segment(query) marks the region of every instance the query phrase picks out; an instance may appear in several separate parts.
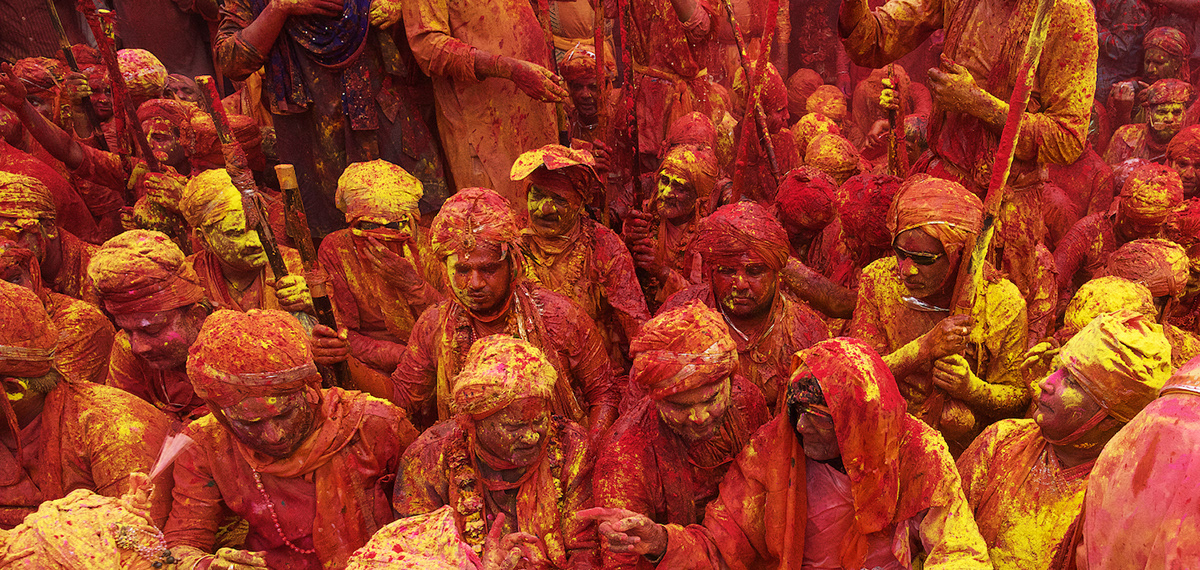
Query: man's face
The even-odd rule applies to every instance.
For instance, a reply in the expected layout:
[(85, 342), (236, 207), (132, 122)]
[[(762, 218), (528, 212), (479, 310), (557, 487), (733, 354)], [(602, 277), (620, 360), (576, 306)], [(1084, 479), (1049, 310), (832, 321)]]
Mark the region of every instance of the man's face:
[(1145, 77), (1143, 81), (1151, 85), (1158, 80), (1177, 77), (1180, 70), (1181, 62), (1179, 58), (1174, 58), (1161, 49), (1152, 47), (1145, 49), (1143, 63)]
[(751, 318), (765, 315), (771, 308), (776, 294), (778, 282), (778, 273), (768, 265), (754, 252), (746, 251), (735, 259), (723, 261), (712, 269), (711, 284), (715, 298), (725, 314), (735, 318)]
[(491, 315), (503, 308), (510, 294), (512, 272), (511, 261), (501, 254), (500, 248), (496, 246), (481, 246), (464, 255), (453, 254), (447, 257), (446, 264), (451, 285), (458, 301), (477, 315)]
[(1181, 130), (1184, 111), (1184, 105), (1180, 103), (1166, 103), (1151, 107), (1148, 116), (1148, 122), (1151, 130), (1158, 141), (1165, 142), (1171, 139)]
[(1170, 166), (1180, 175), (1183, 185), (1185, 198), (1190, 198), (1196, 196), (1200, 186), (1200, 156), (1180, 156), (1171, 161)]
[(576, 110), (582, 118), (591, 118), (597, 116), (598, 112), (598, 104), (600, 89), (595, 77), (592, 77), (575, 81), (568, 81), (567, 85), (572, 102)]
[(32, 105), (37, 112), (47, 119), (53, 121), (55, 113), (54, 104), (58, 94), (54, 91), (39, 91), (35, 92), (29, 92), (26, 97), (27, 101)]
[(234, 210), (218, 221), (200, 230), (208, 249), (216, 255), (225, 266), (237, 271), (250, 271), (262, 268), (267, 264), (267, 258), (257, 232), (248, 229), (244, 212)]
[(550, 424), (550, 411), (547, 402), (543, 398), (527, 397), (515, 401), (495, 414), (476, 421), (477, 443), (494, 456), (507, 461), (519, 468), (527, 468), (533, 466), (539, 458)]
[(694, 216), (697, 197), (694, 185), (683, 177), (666, 171), (659, 172), (656, 198), (659, 215), (674, 224), (680, 225), (688, 221)]
[(150, 148), (157, 160), (165, 164), (172, 165), (182, 164), (188, 158), (185, 151), (178, 142), (179, 134), (178, 129), (169, 122), (158, 118), (152, 118), (141, 123)]
[(1048, 439), (1061, 439), (1070, 435), (1100, 411), (1100, 405), (1080, 388), (1076, 380), (1066, 368), (1060, 368), (1038, 383), (1039, 392), (1036, 402), (1036, 412), (1034, 417), (1044, 437)]
[(803, 410), (799, 414), (794, 428), (801, 437), (801, 441), (804, 452), (807, 457), (816, 461), (828, 461), (840, 457), (840, 446), (837, 439), (833, 419), (827, 406), (812, 404), (803, 404)]
[(710, 439), (716, 435), (731, 404), (731, 381), (728, 377), (722, 380), (671, 395), (655, 402), (660, 418), (665, 425), (688, 442), (696, 442)]
[(931, 296), (942, 291), (949, 280), (951, 267), (950, 262), (941, 243), (918, 228), (914, 228), (901, 233), (896, 238), (893, 244), (893, 249), (897, 257), (897, 273), (911, 296), (919, 299)]
[(196, 103), (200, 103), (201, 99), (201, 95), (198, 86), (192, 79), (180, 74), (170, 74), (167, 78), (164, 87), (164, 98), (175, 99), (186, 102)]
[(43, 260), (48, 242), (56, 237), (56, 234), (51, 234), (47, 229), (53, 226), (53, 222), (43, 222), (37, 219), (12, 217), (0, 214), (0, 240), (11, 240), (16, 246), (31, 250), (38, 260)]
[[(529, 212), (532, 229), (540, 236), (548, 238), (561, 236), (570, 232), (577, 225), (582, 205), (582, 199), (576, 195), (574, 200), (568, 198), (562, 190), (553, 191), (538, 184), (536, 180), (531, 185), (527, 194), (527, 207)], [(565, 191), (574, 193), (573, 190)]]
[(308, 401), (305, 389), (293, 393), (277, 396), (249, 398), (221, 411), (228, 418), (230, 430), (238, 440), (254, 450), (274, 458), (285, 458), (291, 455), (306, 439), (315, 425), (318, 412), (314, 404)]
[(790, 115), (786, 106), (780, 108), (766, 111), (765, 114), (768, 131), (772, 134), (776, 134), (782, 129), (787, 127)]
[(159, 370), (181, 370), (185, 368), (189, 348), (197, 338), (205, 316), (205, 311), (195, 304), (165, 311), (116, 314), (114, 318), (117, 326), (129, 335), (131, 350), (134, 355), (146, 361), (150, 367)]
[(97, 113), (97, 117), (102, 121), (106, 121), (112, 118), (113, 114), (112, 89), (111, 81), (105, 76), (98, 80), (89, 79), (89, 85), (92, 90), (92, 94), (90, 98)]

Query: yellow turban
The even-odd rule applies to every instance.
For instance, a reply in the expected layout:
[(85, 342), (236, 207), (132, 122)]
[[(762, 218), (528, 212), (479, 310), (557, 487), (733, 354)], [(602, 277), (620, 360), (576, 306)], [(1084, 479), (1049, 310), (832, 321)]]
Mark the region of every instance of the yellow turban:
[(1128, 422), (1144, 407), (1154, 399), (1172, 372), (1171, 359), (1171, 348), (1161, 326), (1146, 317), (1127, 310), (1099, 315), (1064, 345), (1055, 362), (1069, 370), (1081, 388), (1103, 407), (1113, 417), (1122, 422)]
[(557, 372), (540, 349), (523, 340), (500, 334), (479, 339), (471, 347), (461, 372), (455, 378), (452, 390), (452, 411), (456, 414), (465, 414), (474, 419), (482, 419), (499, 411), (520, 398), (535, 397), (549, 400), (558, 378)]
[(211, 169), (193, 177), (188, 183), (179, 204), (180, 209), (189, 225), (195, 228), (204, 228), (218, 222), (230, 213), (243, 211), (243, 204), (241, 194), (234, 185), (227, 171), (223, 169)]
[(0, 171), (0, 216), (22, 219), (55, 220), (56, 216), (56, 206), (52, 195), (47, 187), (38, 179), (28, 176), (4, 171)]
[(98, 294), (108, 312), (114, 314), (166, 311), (201, 301), (205, 294), (194, 271), (184, 263), (184, 254), (168, 236), (159, 232), (146, 230), (130, 230), (108, 240), (92, 257), (87, 268)]
[(345, 215), (346, 222), (351, 223), (360, 218), (368, 216), (383, 218), (388, 222), (403, 220), (415, 211), (423, 194), (422, 182), (401, 167), (381, 159), (371, 161), (350, 164), (339, 178), (335, 198), (336, 205)]
[(162, 97), (163, 91), (168, 73), (166, 67), (150, 52), (143, 49), (123, 49), (118, 51), (117, 56), (118, 64), (130, 96), (136, 100), (144, 100)]
[(1100, 314), (1126, 309), (1151, 318), (1155, 317), (1157, 312), (1154, 306), (1151, 292), (1142, 284), (1118, 276), (1105, 276), (1092, 279), (1081, 286), (1069, 303), (1066, 310), (1063, 329), (1071, 335), (1080, 330)]

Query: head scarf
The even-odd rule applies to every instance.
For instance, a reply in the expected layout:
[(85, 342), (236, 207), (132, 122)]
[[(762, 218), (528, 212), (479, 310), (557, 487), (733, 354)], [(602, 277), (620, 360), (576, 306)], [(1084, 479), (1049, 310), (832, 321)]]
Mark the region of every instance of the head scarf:
[(287, 395), (309, 387), (319, 388), (321, 380), (308, 345), (308, 336), (295, 317), (283, 311), (254, 309), (247, 311), (219, 310), (207, 317), (196, 340), (189, 349), (187, 372), (197, 395), (218, 409), (227, 408), (249, 398)]
[(481, 246), (496, 246), (509, 255), (519, 255), (518, 241), (520, 237), (520, 229), (509, 202), (493, 190), (482, 188), (464, 188), (448, 198), (431, 224), (431, 249), (436, 259), (443, 260), (453, 254), (467, 253)]
[(1195, 89), (1188, 83), (1179, 79), (1161, 79), (1153, 84), (1140, 95), (1145, 98), (1145, 106), (1152, 106), (1170, 103), (1186, 104), (1191, 101)]
[(885, 222), (889, 209), (901, 184), (901, 179), (895, 176), (871, 174), (859, 174), (846, 181), (839, 189), (839, 202), (837, 214), (842, 223), (843, 233), (872, 247), (885, 248), (890, 246), (892, 238)]
[(1156, 397), (1159, 390), (1171, 374), (1171, 348), (1161, 326), (1146, 317), (1126, 310), (1098, 315), (1065, 344), (1056, 358), (1057, 364), (1068, 369), (1084, 392), (1090, 396), (1111, 416), (1122, 422), (1127, 422)]
[(31, 94), (48, 91), (54, 91), (61, 86), (68, 68), (58, 60), (44, 57), (31, 57), (18, 60), (13, 67), (13, 72), (16, 77), (24, 82)]
[(4, 171), (0, 171), (0, 216), (22, 219), (53, 222), (56, 217), (56, 208), (53, 196), (48, 188), (38, 179), (28, 176)]
[(111, 314), (121, 314), (166, 311), (196, 303), (204, 299), (204, 292), (194, 271), (185, 261), (184, 254), (168, 236), (159, 232), (144, 230), (130, 230), (108, 240), (93, 255), (88, 266), (88, 273), (105, 308)]
[(646, 391), (651, 398), (657, 400), (726, 379), (738, 369), (737, 348), (722, 317), (699, 301), (694, 301), (685, 305), (660, 314), (644, 324), (639, 334), (630, 344), (630, 353), (633, 361), (629, 379)]
[(847, 111), (845, 94), (835, 86), (829, 85), (821, 85), (807, 98), (806, 109), (809, 113), (816, 112), (824, 115), (835, 122), (839, 122), (844, 119)]
[(1167, 218), (1180, 204), (1183, 199), (1182, 181), (1178, 173), (1169, 167), (1152, 163), (1139, 165), (1125, 181), (1121, 189), (1117, 207), (1122, 214), (1138, 221), (1160, 222)]
[(1169, 296), (1178, 297), (1184, 293), (1190, 275), (1189, 260), (1186, 252), (1180, 245), (1164, 239), (1152, 238), (1135, 240), (1125, 244), (1109, 255), (1104, 274), (1125, 278), (1145, 285), (1155, 297)]
[(1157, 313), (1150, 290), (1143, 284), (1125, 278), (1114, 276), (1105, 276), (1092, 279), (1082, 285), (1069, 302), (1065, 313), (1063, 327), (1056, 336), (1061, 340), (1069, 339), (1099, 315), (1126, 309), (1154, 320)]
[(677, 147), (670, 150), (664, 158), (658, 172), (672, 174), (680, 177), (692, 183), (697, 195), (697, 208), (703, 211), (716, 185), (717, 178), (719, 173), (716, 158), (711, 150), (704, 149), (696, 150), (683, 147)]
[(861, 171), (861, 156), (852, 143), (840, 135), (829, 133), (816, 135), (809, 143), (805, 153), (805, 164), (828, 174), (837, 181), (846, 179)]
[(335, 201), (337, 208), (343, 212), (347, 223), (352, 223), (361, 218), (368, 217), (379, 218), (387, 223), (403, 220), (414, 214), (423, 195), (422, 182), (399, 166), (381, 159), (348, 165), (338, 180)]
[[(586, 202), (590, 203), (593, 192), (601, 182), (599, 175), (595, 172), (595, 157), (587, 150), (578, 150), (555, 144), (551, 144), (521, 154), (514, 163), (510, 171), (510, 179), (515, 181), (524, 180), (532, 176), (543, 176), (548, 175), (562, 179)], [(553, 192), (555, 187), (547, 187)]]
[(1193, 45), (1188, 36), (1179, 30), (1171, 27), (1158, 27), (1147, 32), (1143, 39), (1143, 49), (1157, 48), (1162, 50), (1173, 57), (1181, 60), (1179, 78), (1186, 78), (1190, 76), (1189, 59), (1193, 50)]
[(139, 123), (144, 124), (152, 120), (164, 120), (179, 131), (178, 142), (187, 152), (190, 157), (194, 152), (196, 141), (196, 134), (192, 126), (192, 119), (199, 113), (199, 109), (193, 105), (169, 99), (151, 99), (141, 104), (137, 111)]
[[(834, 121), (819, 113), (811, 112), (804, 115), (792, 128), (793, 137), (796, 143), (796, 147), (802, 154), (806, 154), (810, 142), (821, 134), (827, 133), (840, 135), (841, 131)], [(807, 159), (803, 155), (801, 159)]]
[(1195, 161), (1200, 160), (1200, 125), (1192, 125), (1184, 128), (1172, 138), (1167, 147), (1166, 154), (1169, 161), (1176, 161), (1185, 158)]
[(664, 155), (676, 146), (684, 146), (696, 149), (712, 149), (716, 147), (718, 137), (716, 128), (711, 118), (701, 112), (693, 112), (675, 119), (670, 125), (662, 151)]
[(32, 290), (0, 280), (0, 376), (27, 378), (43, 376), (52, 369), (58, 337), (58, 332), (46, 311), (42, 302)]
[(787, 93), (789, 114), (794, 118), (803, 117), (807, 112), (807, 100), (816, 90), (820, 86), (824, 84), (823, 80), (818, 73), (810, 69), (801, 68), (787, 79)]
[(764, 207), (754, 202), (739, 202), (718, 208), (715, 212), (701, 220), (692, 246), (702, 257), (704, 265), (709, 270), (727, 260), (734, 259), (747, 252), (752, 252), (775, 271), (782, 270), (787, 261), (789, 248), (788, 235), (778, 220)]
[[(558, 73), (565, 81), (572, 82), (596, 78), (596, 56), (593, 46), (578, 43), (570, 50), (564, 53), (558, 60)], [(605, 56), (605, 71), (608, 78), (614, 77), (616, 72), (615, 62), (611, 57)]]
[[(762, 88), (761, 103), (764, 110), (771, 111), (788, 108), (788, 90), (779, 72), (769, 61), (766, 65), (766, 77), (760, 79), (767, 82)], [(757, 72), (757, 62), (753, 62), (752, 67), (752, 73), (756, 83), (748, 86), (745, 77), (744, 68), (738, 67), (735, 73), (732, 85), (735, 98), (744, 106), (750, 95), (749, 88), (756, 87), (760, 78)]]
[(452, 390), (452, 414), (464, 414), (476, 420), (493, 415), (519, 399), (533, 397), (551, 400), (558, 377), (556, 370), (541, 350), (527, 341), (501, 334), (481, 338), (471, 346), (461, 372), (456, 376)]
[(220, 221), (233, 212), (243, 212), (243, 204), (241, 194), (234, 185), (226, 169), (211, 169), (193, 177), (188, 183), (179, 204), (180, 210), (190, 226), (194, 228), (206, 228)]
[(775, 201), (781, 220), (802, 228), (813, 230), (819, 230), (831, 223), (836, 215), (835, 194), (838, 186), (833, 179), (823, 172), (811, 167), (800, 167), (789, 171), (777, 190)]
[(122, 49), (117, 52), (117, 60), (129, 94), (134, 101), (161, 98), (168, 73), (166, 67), (150, 52), (143, 49)]
[(366, 570), (386, 568), (390, 570), (478, 570), (482, 564), (472, 548), (463, 539), (457, 525), (454, 506), (446, 505), (432, 512), (400, 519), (388, 524), (373, 535), (368, 543), (353, 554), (344, 570)]
[(957, 255), (971, 235), (976, 234), (982, 229), (983, 205), (979, 198), (956, 182), (924, 175), (916, 175), (905, 181), (898, 190), (893, 203), (887, 215), (887, 225), (893, 241), (899, 234), (918, 227), (939, 241), (948, 255)]

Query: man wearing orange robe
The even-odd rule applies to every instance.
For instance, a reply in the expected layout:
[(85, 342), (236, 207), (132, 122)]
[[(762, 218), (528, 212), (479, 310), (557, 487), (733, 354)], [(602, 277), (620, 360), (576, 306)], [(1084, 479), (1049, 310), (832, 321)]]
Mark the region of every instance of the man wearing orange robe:
[[(29, 289), (0, 281), (0, 375), (7, 396), (0, 400), (0, 443), (0, 464), (7, 473), (0, 488), (0, 528), (13, 528), (44, 501), (62, 498), (75, 489), (88, 489), (102, 495), (118, 497), (131, 489), (131, 472), (149, 472), (169, 430), (169, 419), (150, 405), (129, 394), (111, 387), (65, 379), (54, 367), (54, 352), (59, 336), (38, 297)], [(171, 478), (169, 473), (156, 479), (150, 514), (157, 525), (165, 522), (170, 506)]]
[(86, 273), (87, 263), (97, 246), (84, 242), (70, 232), (59, 227), (56, 221), (56, 210), (53, 198), (44, 184), (32, 177), (0, 171), (0, 238), (8, 239), (33, 252), (38, 261), (43, 282), (48, 289), (71, 297), (94, 303), (95, 296)]
[[(631, 380), (644, 395), (614, 426), (612, 435), (598, 451), (594, 483), (596, 503), (600, 506), (625, 509), (645, 515), (658, 524), (700, 524), (706, 505), (717, 496), (718, 486), (735, 457), (769, 416), (761, 392), (738, 372), (738, 353), (725, 323), (716, 312), (698, 303), (692, 303), (664, 312), (646, 324), (632, 346), (634, 362)], [(617, 569), (647, 568), (651, 565), (637, 557), (604, 551), (604, 568)]]
[(103, 384), (107, 375), (109, 356), (115, 334), (112, 324), (97, 306), (62, 294), (47, 290), (41, 278), (39, 265), (32, 251), (20, 247), (8, 240), (0, 240), (0, 279), (31, 289), (42, 300), (44, 308), (60, 334), (56, 349), (54, 361), (56, 368), (70, 381), (84, 381)]
[(449, 504), (455, 509), (455, 522), (465, 542), (481, 554), (485, 537), (502, 518), (505, 543), (519, 544), (525, 564), (538, 569), (583, 570), (597, 567), (596, 537), (592, 523), (573, 517), (574, 512), (592, 505), (591, 478), (594, 458), (588, 451), (588, 434), (583, 427), (553, 412), (558, 372), (544, 353), (528, 342), (505, 335), (493, 335), (474, 342), (452, 389), (453, 418), (428, 430), (403, 454), (392, 503), (398, 519), (429, 513)]
[(1069, 340), (1055, 358), (1054, 371), (1040, 382), (1034, 419), (1007, 419), (992, 425), (978, 437), (958, 460), (964, 491), (996, 569), (1049, 568), (1057, 544), (1062, 540), (1081, 509), (1088, 476), (1106, 443), (1154, 397), (1171, 372), (1171, 347), (1158, 324), (1127, 310), (1100, 315)]
[[(293, 316), (275, 310), (219, 311), (209, 316), (188, 355), (188, 373), (197, 394), (206, 402), (211, 413), (191, 423), (182, 433), (194, 441), (179, 454), (174, 467), (174, 503), (164, 532), (182, 568), (231, 568), (261, 570), (268, 568), (343, 569), (350, 555), (392, 518), (387, 492), (403, 451), (418, 436), (403, 411), (388, 403), (359, 392), (320, 388), (321, 377), (309, 351), (307, 335)], [(212, 554), (219, 522), (228, 511), (248, 522), (244, 550), (223, 548)]]
[(392, 375), (395, 399), (414, 416), (422, 415), (421, 428), (451, 417), (451, 394), (469, 349), (480, 338), (495, 334), (504, 334), (523, 339), (542, 350), (558, 372), (550, 410), (590, 429), (595, 437), (613, 423), (619, 396), (602, 334), (584, 310), (565, 296), (525, 279), (525, 260), (520, 248), (520, 232), (514, 215), (503, 197), (491, 189), (462, 189), (445, 203), (431, 226), (433, 259), (443, 266), (454, 296), (425, 311), (415, 324), (404, 355)]
[(521, 245), (526, 263), (526, 277), (531, 281), (567, 297), (583, 308), (602, 331), (613, 362), (624, 362), (630, 340), (634, 338), (642, 324), (650, 318), (629, 251), (613, 231), (590, 218), (583, 206), (591, 203), (600, 183), (595, 167), (595, 159), (587, 151), (575, 150), (558, 145), (548, 145), (539, 149), (523, 153), (513, 165), (511, 175), (512, 179), (526, 181), (526, 198), (530, 227), (522, 232)]
[(107, 370), (107, 384), (134, 394), (185, 424), (208, 413), (205, 402), (196, 395), (186, 372), (187, 354), (211, 309), (195, 274), (186, 264), (183, 253), (165, 234), (145, 230), (130, 230), (107, 241), (96, 253), (89, 265), (89, 273), (102, 305), (121, 330), (116, 336)]
[(613, 551), (639, 553), (670, 569), (833, 568), (909, 569), (922, 554), (924, 569), (991, 569), (985, 545), (966, 502), (950, 454), (936, 431), (905, 412), (905, 402), (882, 359), (867, 345), (855, 339), (841, 338), (826, 341), (797, 354), (788, 397), (788, 412), (779, 414), (759, 430), (728, 470), (717, 498), (708, 505), (703, 525), (658, 525), (643, 515), (622, 509), (595, 509), (580, 514), (602, 520), (598, 528)]
[(382, 160), (375, 161), (350, 164), (339, 179), (335, 202), (343, 212), (349, 228), (336, 231), (322, 239), (317, 259), (329, 279), (329, 294), (338, 323), (345, 336), (322, 325), (314, 326), (314, 356), (320, 364), (347, 361), (351, 377), (358, 389), (389, 400), (392, 392), (390, 376), (401, 359), (415, 322), (425, 309), (441, 301), (443, 296), (434, 283), (439, 283), (428, 249), (428, 240), (419, 226), (418, 204), (422, 195), (422, 183), (400, 167)]
[(668, 311), (694, 301), (700, 301), (720, 314), (739, 353), (739, 373), (759, 389), (771, 411), (778, 412), (791, 368), (791, 356), (797, 351), (807, 348), (828, 337), (826, 326), (815, 311), (783, 294), (780, 276), (788, 259), (787, 233), (770, 212), (756, 203), (741, 202), (722, 207), (701, 221), (692, 247), (703, 259), (703, 282), (673, 295), (662, 307), (662, 311)]
[(911, 413), (942, 432), (956, 457), (990, 422), (1020, 414), (1029, 398), (1018, 370), (1026, 348), (1027, 328), (1025, 303), (1015, 285), (985, 265), (983, 280), (972, 301), (970, 314), (949, 315), (959, 271), (966, 271), (967, 246), (982, 227), (983, 208), (979, 199), (956, 182), (927, 176), (913, 176), (900, 187), (887, 218), (895, 256), (876, 260), (863, 271), (855, 314), (849, 326), (847, 335), (862, 339), (881, 353), (898, 382)]

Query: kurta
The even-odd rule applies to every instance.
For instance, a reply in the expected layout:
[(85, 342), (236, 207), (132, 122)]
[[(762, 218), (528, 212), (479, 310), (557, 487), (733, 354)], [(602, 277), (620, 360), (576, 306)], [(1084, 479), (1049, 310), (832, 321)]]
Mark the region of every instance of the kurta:
[(1081, 510), (1088, 478), (1094, 461), (1069, 468), (1061, 467), (1050, 445), (1043, 437), (1035, 421), (1030, 419), (1010, 419), (996, 423), (983, 432), (958, 460), (957, 467), (962, 476), (963, 490), (988, 548), (988, 553), (996, 570), (1049, 569), (1056, 548)]
[(1107, 164), (1115, 166), (1129, 159), (1142, 159), (1160, 164), (1167, 165), (1166, 152), (1167, 143), (1157, 143), (1150, 134), (1149, 125), (1145, 123), (1139, 124), (1129, 124), (1119, 127), (1114, 134), (1105, 153), (1104, 159)]
[[(626, 509), (643, 514), (660, 524), (670, 523), (685, 525), (701, 523), (706, 505), (717, 496), (718, 486), (735, 457), (749, 443), (751, 436), (768, 420), (767, 409), (758, 389), (736, 373), (731, 379), (731, 404), (717, 434), (709, 440), (690, 444), (663, 423), (652, 400), (645, 398), (615, 424), (610, 436), (599, 449), (593, 485), (597, 506)], [(604, 567), (610, 569), (648, 569), (652, 567), (644, 558), (603, 550)]]
[(493, 189), (509, 200), (515, 210), (521, 210), (525, 201), (523, 182), (509, 180), (512, 164), (522, 152), (558, 142), (555, 106), (530, 98), (509, 79), (493, 78), (479, 79), (475, 72), (474, 49), (530, 62), (552, 70), (548, 43), (530, 2), (519, 0), (476, 2), (461, 0), (421, 0), (402, 3), (409, 44), (421, 69), (433, 79), (438, 129), (454, 188), (480, 187)]
[(1069, 165), (1048, 165), (1050, 181), (1066, 191), (1082, 216), (1109, 211), (1115, 195), (1112, 169), (1090, 145), (1078, 159)]
[[(186, 258), (185, 263), (191, 266), (196, 273), (205, 292), (205, 298), (212, 303), (215, 309), (227, 309), (245, 312), (251, 309), (271, 309), (280, 310), (279, 301), (272, 286), (267, 283), (275, 278), (269, 264), (263, 266), (254, 282), (236, 298), (225, 278), (219, 257), (214, 253), (205, 249)], [(290, 274), (303, 275), (303, 268), (297, 250), (280, 245), (279, 249)]]
[(425, 311), (415, 325), (404, 355), (392, 376), (395, 399), (413, 415), (424, 415), (432, 419), (443, 420), (451, 417), (449, 406), (453, 379), (461, 369), (469, 349), (476, 339), (491, 334), (502, 333), (526, 340), (543, 351), (560, 375), (551, 402), (551, 411), (581, 424), (587, 424), (589, 411), (602, 406), (616, 407), (620, 389), (613, 383), (613, 371), (605, 349), (602, 334), (581, 307), (564, 296), (537, 285), (522, 281), (513, 284), (511, 305), (507, 313), (495, 322), (480, 324), (454, 299), (449, 299)]
[[(16, 449), (0, 444), (0, 528), (10, 529), (20, 523), (25, 516), (35, 511), (41, 502), (61, 498), (76, 489), (84, 488), (105, 496), (118, 497), (129, 491), (129, 475), (136, 470), (147, 474), (155, 461), (169, 429), (169, 421), (167, 417), (139, 399), (114, 388), (83, 382), (60, 382), (46, 397), (42, 413), (31, 423), (20, 430), (21, 447)], [(170, 508), (171, 478), (169, 474), (156, 479), (151, 502), (151, 516), (157, 526), (164, 523)]]
[(108, 367), (110, 350), (114, 341), (114, 327), (97, 306), (55, 292), (48, 292), (45, 307), (48, 315), (59, 332), (59, 340), (55, 350), (55, 365), (68, 381), (85, 381), (104, 385)]
[[(527, 532), (541, 539), (540, 549), (549, 560), (551, 569), (584, 569), (594, 567), (597, 541), (593, 523), (576, 517), (575, 512), (593, 506), (591, 481), (594, 459), (587, 447), (587, 434), (577, 425), (556, 416), (547, 435), (543, 454), (533, 471), (519, 487), (509, 490), (488, 491), (466, 431), (457, 421), (443, 422), (423, 433), (404, 455), (397, 475), (393, 503), (397, 519), (428, 513), (447, 505), (454, 506), (456, 522), (467, 543), (479, 548), (498, 512), (506, 515), (504, 533)], [(472, 522), (482, 523), (483, 527), (477, 533)]]
[[(784, 395), (792, 369), (792, 354), (828, 338), (828, 329), (818, 314), (806, 305), (792, 300), (780, 292), (776, 296), (771, 308), (768, 324), (764, 324), (761, 333), (754, 339), (745, 339), (731, 325), (728, 332), (738, 345), (739, 361), (739, 373), (759, 388), (772, 415), (780, 411), (780, 401)], [(692, 301), (700, 301), (710, 308), (719, 311), (710, 284), (698, 284), (675, 294), (660, 308), (660, 314), (683, 306)]]
[(1109, 255), (1122, 245), (1115, 233), (1115, 215), (1111, 215), (1107, 212), (1101, 212), (1086, 217), (1077, 222), (1060, 242), (1055, 252), (1055, 263), (1058, 274), (1059, 306), (1064, 308), (1079, 286), (1095, 277), (1105, 266)]
[[(974, 322), (964, 356), (977, 376), (986, 383), (988, 389), (980, 401), (964, 402), (973, 414), (973, 427), (969, 421), (960, 434), (946, 436), (952, 452), (957, 455), (991, 422), (1023, 413), (1028, 397), (1025, 383), (1018, 371), (1026, 350), (1027, 318), (1025, 303), (1013, 283), (988, 270), (984, 284), (977, 296), (972, 312)], [(926, 333), (950, 314), (939, 311), (922, 311), (907, 305), (903, 299), (908, 293), (897, 273), (895, 256), (874, 261), (864, 269), (859, 288), (856, 309), (846, 335), (862, 339), (883, 355), (890, 354)], [(942, 411), (946, 403), (954, 401), (932, 383), (932, 362), (922, 364), (914, 374), (897, 380), (901, 393), (908, 402), (908, 412), (946, 433), (942, 426)]]
[(186, 372), (183, 368), (171, 370), (161, 370), (153, 368), (143, 359), (132, 353), (128, 331), (120, 330), (115, 336), (108, 365), (107, 384), (132, 394), (153, 405), (167, 415), (178, 420), (185, 425), (207, 414), (208, 410), (205, 402), (196, 395)]
[[(405, 448), (418, 437), (402, 411), (383, 401), (358, 392), (333, 388), (322, 391), (323, 400), (315, 430), (291, 457), (271, 463), (244, 446), (211, 414), (195, 421), (183, 431), (196, 442), (181, 453), (175, 465), (174, 505), (164, 532), (170, 545), (184, 545), (211, 552), (214, 547), (217, 530), (226, 509), (249, 522), (244, 550), (265, 551), (268, 567), (284, 569), (343, 569), (351, 552), (364, 545), (378, 529), (393, 520), (387, 493)], [(248, 456), (268, 464), (258, 470), (270, 507), (257, 487)], [(295, 462), (298, 474), (271, 475), (272, 465)], [(298, 548), (318, 550), (316, 554), (299, 554), (285, 544), (278, 529)], [(278, 525), (272, 520), (271, 507), (277, 515)]]

